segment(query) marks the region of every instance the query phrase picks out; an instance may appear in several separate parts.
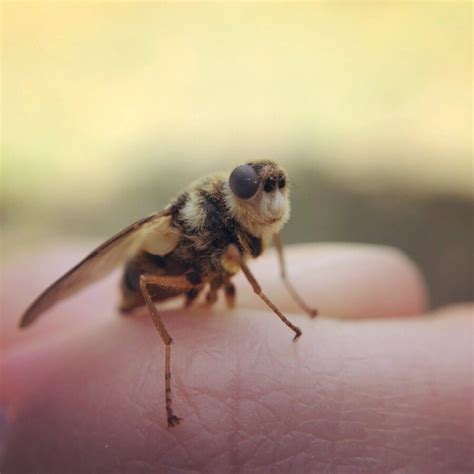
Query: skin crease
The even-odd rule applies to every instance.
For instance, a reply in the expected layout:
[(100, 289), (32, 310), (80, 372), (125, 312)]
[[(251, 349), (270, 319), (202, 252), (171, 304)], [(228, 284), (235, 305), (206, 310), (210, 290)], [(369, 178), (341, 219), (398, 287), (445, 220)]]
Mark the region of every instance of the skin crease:
[(425, 286), (415, 266), (396, 250), (382, 247), (333, 244), (292, 247), (287, 250), (288, 271), (307, 301), (318, 306), (321, 316), (312, 321), (298, 311), (287, 295), (278, 276), (276, 256), (270, 252), (250, 265), (267, 294), (304, 333), (297, 343), (291, 341), (293, 334), (253, 294), (240, 274), (237, 278), (237, 309), (227, 310), (221, 303), (214, 308), (166, 309), (162, 318), (175, 342), (172, 348), (173, 402), (176, 414), (185, 419), (177, 428), (167, 429), (164, 408), (164, 347), (150, 319), (142, 309), (131, 317), (119, 317), (115, 312), (117, 275), (56, 307), (26, 331), (19, 332), (15, 326), (21, 311), (40, 290), (85, 252), (67, 247), (39, 257), (30, 257), (4, 273), (2, 310), (1, 407), (0, 425), (3, 430), (3, 472), (89, 473), (94, 472), (207, 472), (462, 473), (473, 472), (472, 357), (472, 305), (453, 306), (427, 315)]

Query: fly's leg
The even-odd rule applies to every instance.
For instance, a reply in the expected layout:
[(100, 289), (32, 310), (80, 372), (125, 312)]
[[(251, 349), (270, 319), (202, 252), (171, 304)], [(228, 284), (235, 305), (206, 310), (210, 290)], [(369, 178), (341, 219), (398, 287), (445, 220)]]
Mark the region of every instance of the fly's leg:
[(199, 287), (194, 287), (186, 292), (185, 297), (184, 307), (187, 308), (191, 306), (194, 302), (203, 289)]
[(206, 296), (206, 302), (208, 306), (211, 306), (216, 303), (218, 295), (218, 291), (221, 287), (223, 283), (223, 279), (219, 277), (215, 277), (210, 283), (210, 287), (208, 292)]
[(285, 324), (295, 333), (293, 340), (296, 341), (302, 334), (300, 329), (289, 321), (285, 316), (272, 302), (263, 292), (259, 284), (251, 272), (243, 258), (235, 245), (231, 244), (227, 249), (225, 257), (232, 260), (239, 265), (254, 291), (272, 310), (281, 320)]
[(235, 305), (235, 300), (236, 290), (235, 285), (231, 282), (230, 281), (226, 283), (224, 288), (225, 296), (226, 303), (228, 308), (233, 308)]
[(318, 311), (314, 308), (309, 307), (303, 300), (289, 280), (287, 274), (286, 269), (286, 265), (284, 255), (283, 244), (279, 234), (274, 234), (273, 239), (278, 256), (280, 265), (281, 277), (288, 291), (294, 300), (300, 307), (304, 311), (312, 318), (317, 317)]
[(184, 277), (174, 277), (160, 276), (149, 274), (142, 274), (139, 280), (140, 289), (151, 317), (165, 345), (165, 396), (168, 427), (172, 427), (177, 425), (181, 419), (175, 415), (172, 409), (171, 386), (171, 371), (170, 367), (171, 357), (171, 347), (172, 339), (165, 327), (148, 291), (147, 285), (156, 285), (170, 288), (192, 289), (193, 285)]

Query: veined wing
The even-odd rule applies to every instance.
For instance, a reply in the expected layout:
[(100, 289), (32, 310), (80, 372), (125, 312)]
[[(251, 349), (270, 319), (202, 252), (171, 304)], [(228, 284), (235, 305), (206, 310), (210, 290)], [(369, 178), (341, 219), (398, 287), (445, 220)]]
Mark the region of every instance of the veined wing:
[(103, 278), (119, 265), (124, 263), (130, 257), (142, 249), (158, 255), (164, 255), (172, 251), (176, 246), (180, 237), (180, 232), (171, 226), (171, 216), (169, 211), (163, 211), (139, 220), (121, 231), (95, 249), (79, 263), (45, 290), (27, 309), (20, 320), (20, 327), (25, 327), (32, 323), (36, 318), (59, 301), (68, 297), (89, 285)]

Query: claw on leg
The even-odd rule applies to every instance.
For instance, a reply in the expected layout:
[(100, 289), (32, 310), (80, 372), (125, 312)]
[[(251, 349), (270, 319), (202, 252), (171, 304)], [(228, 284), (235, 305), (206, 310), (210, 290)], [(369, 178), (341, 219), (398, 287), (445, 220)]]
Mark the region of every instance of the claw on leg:
[(177, 415), (172, 414), (167, 418), (168, 424), (168, 428), (177, 426), (180, 422), (182, 419), (182, 418), (175, 416)]
[(295, 342), (299, 339), (302, 334), (301, 330), (297, 327), (295, 327), (296, 331), (295, 331), (296, 333), (294, 337), (293, 338), (293, 342)]

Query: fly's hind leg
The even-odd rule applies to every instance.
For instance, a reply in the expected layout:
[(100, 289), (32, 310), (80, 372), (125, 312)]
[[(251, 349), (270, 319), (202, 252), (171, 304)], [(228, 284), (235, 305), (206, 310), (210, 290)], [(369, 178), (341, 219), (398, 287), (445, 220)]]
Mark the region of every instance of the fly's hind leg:
[(170, 364), (172, 339), (165, 327), (149, 293), (147, 286), (152, 285), (160, 286), (169, 288), (190, 289), (194, 287), (184, 276), (160, 276), (149, 274), (141, 274), (139, 281), (140, 289), (151, 317), (165, 345), (165, 395), (167, 419), (169, 428), (175, 426), (179, 423), (181, 419), (175, 415), (172, 409), (171, 386), (171, 373)]

